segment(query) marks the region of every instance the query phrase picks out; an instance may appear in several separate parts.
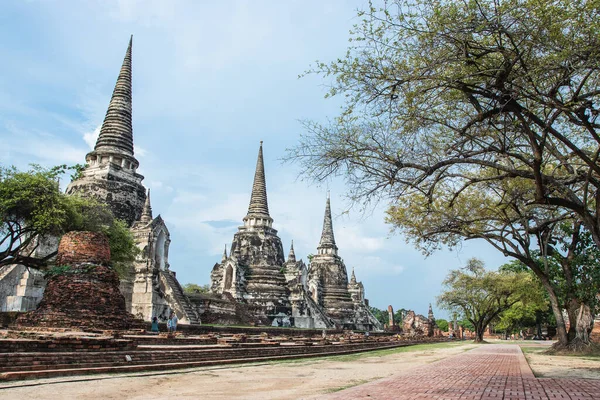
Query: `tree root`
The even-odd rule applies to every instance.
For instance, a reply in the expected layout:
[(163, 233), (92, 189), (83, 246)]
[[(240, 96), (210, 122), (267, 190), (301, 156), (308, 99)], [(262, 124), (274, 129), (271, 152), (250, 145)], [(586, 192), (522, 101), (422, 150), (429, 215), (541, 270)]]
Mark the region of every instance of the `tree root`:
[(600, 344), (589, 341), (585, 341), (579, 338), (572, 339), (567, 345), (563, 345), (558, 342), (553, 345), (546, 353), (552, 355), (600, 355)]

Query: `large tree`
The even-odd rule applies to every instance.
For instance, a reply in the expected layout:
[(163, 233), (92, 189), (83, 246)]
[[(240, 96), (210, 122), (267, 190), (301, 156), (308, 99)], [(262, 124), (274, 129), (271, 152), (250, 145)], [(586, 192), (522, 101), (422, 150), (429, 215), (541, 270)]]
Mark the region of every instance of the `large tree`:
[(482, 181), (458, 192), (444, 184), (437, 185), (431, 194), (435, 201), (431, 203), (426, 196), (418, 193), (410, 193), (404, 196), (403, 201), (410, 204), (410, 208), (403, 205), (392, 206), (388, 213), (388, 220), (420, 248), (428, 253), (442, 244), (452, 246), (464, 239), (483, 239), (505, 255), (514, 258), (533, 272), (546, 290), (557, 325), (558, 338), (561, 346), (577, 347), (574, 334), (568, 336), (562, 310), (567, 308), (570, 322), (570, 330), (573, 334), (580, 315), (587, 321), (587, 327), (577, 335), (590, 342), (584, 332), (591, 329), (592, 319), (589, 314), (593, 314), (597, 303), (596, 294), (600, 289), (598, 262), (598, 249), (578, 219), (571, 213), (560, 212), (552, 208), (541, 208), (532, 204), (532, 194), (526, 182), (513, 179), (505, 181)]
[[(370, 7), (359, 14), (361, 21), (353, 30), (348, 54), (331, 63), (318, 63), (310, 72), (334, 77), (329, 95), (345, 95), (346, 103), (342, 114), (328, 125), (304, 122), (308, 132), (288, 158), (300, 161), (307, 175), (319, 181), (337, 173), (343, 175), (350, 187), (350, 198), (364, 202), (385, 196), (392, 203), (390, 221), (421, 242), (483, 237), (504, 254), (515, 257), (532, 269), (550, 292), (553, 287), (547, 265), (539, 265), (531, 253), (536, 247), (546, 256), (554, 226), (566, 220), (582, 225), (596, 246), (600, 246), (600, 141), (598, 116), (600, 108), (600, 1), (541, 2), (532, 0), (477, 0), (453, 1), (397, 0)], [(552, 306), (559, 325), (561, 309), (556, 292)], [(560, 340), (564, 345), (568, 340), (563, 326)]]
[[(600, 0), (575, 0), (567, 2), (542, 2), (535, 0), (472, 0), (460, 1), (396, 0), (358, 13), (362, 21), (352, 32), (352, 45), (345, 56), (332, 63), (318, 63), (311, 72), (334, 76), (330, 95), (344, 94), (346, 101), (344, 112), (328, 127), (306, 121), (308, 133), (289, 156), (302, 162), (306, 173), (319, 180), (335, 173), (344, 173), (353, 190), (352, 195), (361, 201), (386, 192), (394, 198), (410, 190), (428, 194), (438, 183), (447, 182), (458, 190), (482, 179), (499, 180), (518, 178), (531, 181), (535, 204), (566, 208), (579, 216), (596, 243), (600, 246), (600, 140), (598, 115), (600, 108)], [(476, 173), (483, 168), (489, 173), (483, 177)]]
[(476, 259), (471, 259), (464, 268), (457, 270), (452, 270), (443, 282), (445, 289), (438, 298), (438, 305), (451, 312), (457, 312), (470, 322), (474, 326), (476, 337), (475, 342), (483, 342), (483, 335), (487, 326), (503, 312), (509, 309), (518, 303), (533, 304), (543, 301), (543, 294), (538, 285), (537, 290), (530, 274), (521, 273), (486, 271), (482, 262)]
[(64, 166), (46, 169), (33, 165), (29, 171), (18, 171), (15, 167), (6, 168), (0, 167), (0, 267), (11, 264), (21, 264), (31, 268), (43, 269), (47, 267), (50, 260), (57, 254), (55, 250), (39, 256), (36, 250), (40, 242), (39, 238), (45, 236), (60, 236), (66, 232), (76, 230), (101, 231), (108, 235), (111, 251), (111, 264), (123, 277), (138, 251), (131, 234), (124, 223), (116, 219), (108, 208), (94, 200), (73, 196), (68, 196), (61, 192), (59, 186), (59, 178), (68, 168)]

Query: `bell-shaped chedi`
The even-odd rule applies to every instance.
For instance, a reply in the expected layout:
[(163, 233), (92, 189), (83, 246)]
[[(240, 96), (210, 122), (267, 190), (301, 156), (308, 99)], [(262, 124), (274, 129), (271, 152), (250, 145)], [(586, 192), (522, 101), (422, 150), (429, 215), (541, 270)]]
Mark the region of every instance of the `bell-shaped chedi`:
[(144, 177), (136, 172), (140, 164), (134, 155), (132, 116), (132, 39), (130, 39), (122, 65), (94, 150), (86, 155), (86, 168), (81, 172), (81, 177), (71, 183), (67, 188), (67, 194), (77, 194), (83, 197), (92, 197), (108, 205), (115, 216), (125, 221), (130, 226), (141, 218), (146, 198), (146, 191), (141, 183)]
[(255, 315), (263, 324), (270, 323), (267, 319), (280, 313), (290, 314), (289, 291), (286, 286), (286, 278), (284, 274), (285, 258), (281, 241), (277, 234), (277, 230), (272, 228), (273, 220), (270, 215), (267, 198), (266, 183), (262, 143), (261, 141), (258, 153), (254, 178), (248, 211), (243, 220), (243, 224), (234, 235), (229, 256), (225, 252), (221, 262), (215, 265), (211, 273), (211, 292), (233, 297), (236, 301), (248, 303), (256, 310)]
[(89, 232), (70, 232), (63, 236), (59, 245), (56, 267), (49, 271), (49, 277), (43, 298), (37, 309), (22, 316), (16, 321), (19, 326), (63, 328), (86, 330), (127, 329), (142, 324), (126, 311), (125, 300), (119, 289), (119, 280), (117, 274), (108, 264), (110, 260), (110, 250), (107, 237), (101, 233)]
[(326, 314), (335, 321), (338, 326), (353, 329), (355, 325), (354, 305), (348, 287), (348, 278), (345, 264), (338, 254), (338, 248), (336, 244), (333, 229), (330, 200), (329, 195), (326, 202), (322, 233), (316, 256), (315, 254), (311, 261), (308, 277), (308, 286), (314, 300), (324, 308)]

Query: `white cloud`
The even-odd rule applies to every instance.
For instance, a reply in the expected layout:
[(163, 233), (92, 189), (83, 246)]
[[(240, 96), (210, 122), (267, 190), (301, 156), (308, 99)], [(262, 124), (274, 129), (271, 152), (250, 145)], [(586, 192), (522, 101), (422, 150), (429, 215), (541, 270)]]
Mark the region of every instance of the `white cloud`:
[(146, 149), (138, 145), (135, 145), (135, 150), (134, 148), (135, 154), (135, 155), (141, 157), (141, 158), (145, 157), (148, 153)]
[(33, 130), (27, 131), (12, 123), (8, 123), (4, 125), (3, 130), (9, 134), (10, 140), (6, 140), (3, 151), (9, 155), (6, 159), (16, 161), (26, 159), (28, 163), (39, 163), (43, 165), (72, 164), (81, 163), (84, 158), (86, 153), (85, 149), (76, 147), (66, 142), (61, 138), (45, 131)]
[(172, 186), (166, 185), (160, 181), (150, 181), (146, 184), (148, 185), (150, 189), (167, 193), (171, 193), (175, 190)]
[(90, 149), (93, 149), (97, 141), (100, 132), (101, 126), (100, 124), (97, 128), (90, 132), (85, 132), (83, 135), (83, 139), (86, 143)]

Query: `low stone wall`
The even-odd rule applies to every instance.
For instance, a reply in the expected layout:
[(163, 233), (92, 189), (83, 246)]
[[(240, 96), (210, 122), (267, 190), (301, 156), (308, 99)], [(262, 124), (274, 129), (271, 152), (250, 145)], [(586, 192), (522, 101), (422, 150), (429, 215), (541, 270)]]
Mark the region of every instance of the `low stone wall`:
[(135, 350), (138, 344), (132, 340), (125, 340), (106, 338), (67, 338), (55, 338), (47, 340), (15, 339), (6, 339), (0, 340), (0, 353), (33, 352), (94, 352)]
[[(192, 335), (199, 335), (211, 333), (228, 334), (242, 334), (257, 335), (263, 333), (275, 336), (281, 335), (298, 336), (308, 337), (317, 336), (322, 334), (322, 329), (310, 329), (290, 328), (270, 327), (266, 326), (248, 327), (224, 326), (200, 325), (192, 325), (178, 324), (177, 330), (185, 334)], [(327, 334), (341, 334), (345, 331), (339, 330), (326, 330)], [(166, 325), (161, 324), (161, 331), (166, 331)], [(151, 323), (147, 323), (147, 330), (151, 329)]]

